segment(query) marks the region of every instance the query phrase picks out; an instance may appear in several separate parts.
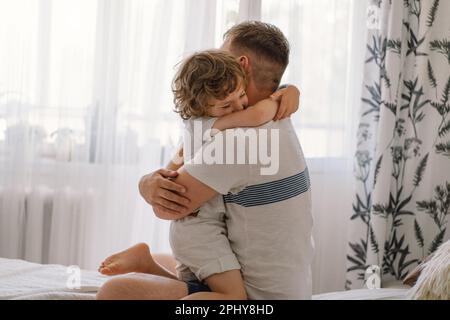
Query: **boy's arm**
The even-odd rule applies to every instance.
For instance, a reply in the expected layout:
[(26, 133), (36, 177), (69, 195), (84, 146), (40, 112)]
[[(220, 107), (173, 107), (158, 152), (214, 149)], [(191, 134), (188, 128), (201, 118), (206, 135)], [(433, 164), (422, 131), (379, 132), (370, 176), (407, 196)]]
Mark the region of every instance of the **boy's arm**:
[(276, 100), (269, 98), (260, 101), (254, 105), (249, 107), (244, 110), (235, 112), (222, 117), (216, 120), (212, 128), (221, 131), (228, 129), (240, 127), (255, 127), (260, 126), (272, 120), (276, 114), (278, 109), (278, 103)]
[(183, 166), (184, 162), (183, 153), (183, 145), (181, 145), (174, 156), (172, 158), (169, 162), (166, 167), (166, 169), (174, 171), (176, 171)]
[(238, 127), (255, 127), (260, 126), (272, 120), (280, 120), (290, 116), (290, 115), (298, 110), (299, 104), (300, 92), (296, 86), (291, 85), (287, 85), (273, 93), (270, 99), (265, 99), (246, 109), (241, 111), (235, 112), (220, 118), (214, 123), (213, 128), (220, 131)]
[(297, 111), (299, 107), (300, 93), (299, 89), (293, 85), (286, 85), (279, 87), (281, 88), (271, 95), (272, 98), (279, 101), (280, 103), (277, 113), (273, 120), (280, 120), (290, 116), (293, 113)]

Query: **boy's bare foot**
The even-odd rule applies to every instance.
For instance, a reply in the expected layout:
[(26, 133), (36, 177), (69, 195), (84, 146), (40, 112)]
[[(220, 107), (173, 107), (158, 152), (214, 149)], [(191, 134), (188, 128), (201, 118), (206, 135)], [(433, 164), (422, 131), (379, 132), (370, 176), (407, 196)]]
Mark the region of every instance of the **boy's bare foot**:
[(149, 246), (144, 243), (140, 243), (116, 254), (112, 255), (103, 261), (98, 269), (99, 272), (105, 275), (115, 275), (128, 273), (132, 272), (147, 273), (151, 273), (154, 268), (156, 264), (152, 257), (150, 253)]

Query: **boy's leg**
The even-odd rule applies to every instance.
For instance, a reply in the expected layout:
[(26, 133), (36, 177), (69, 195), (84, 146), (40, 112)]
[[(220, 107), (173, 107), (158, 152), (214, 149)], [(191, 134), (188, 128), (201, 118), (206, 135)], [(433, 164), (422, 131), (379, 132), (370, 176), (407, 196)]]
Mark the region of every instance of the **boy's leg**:
[(221, 273), (212, 275), (205, 280), (212, 292), (201, 292), (193, 293), (181, 299), (185, 300), (246, 300), (247, 296), (244, 284), (240, 270), (232, 270)]
[(186, 283), (178, 280), (175, 280), (164, 277), (146, 274), (129, 274), (131, 275), (122, 276), (113, 278), (106, 282), (100, 289), (97, 294), (96, 299), (101, 300), (174, 300), (184, 298), (188, 293), (188, 291)]
[(176, 267), (177, 263), (175, 259), (172, 255), (168, 254), (152, 254), (153, 259), (160, 265), (166, 269), (168, 271), (173, 274), (176, 274)]
[[(147, 244), (143, 243), (140, 243), (109, 257), (103, 261), (98, 269), (99, 272), (106, 275), (118, 275), (133, 272), (153, 274), (170, 278), (177, 279), (176, 275), (174, 271), (176, 262), (173, 258), (171, 259), (170, 255), (160, 255), (154, 259)], [(170, 269), (166, 268), (166, 264)], [(161, 260), (162, 264), (159, 263)]]

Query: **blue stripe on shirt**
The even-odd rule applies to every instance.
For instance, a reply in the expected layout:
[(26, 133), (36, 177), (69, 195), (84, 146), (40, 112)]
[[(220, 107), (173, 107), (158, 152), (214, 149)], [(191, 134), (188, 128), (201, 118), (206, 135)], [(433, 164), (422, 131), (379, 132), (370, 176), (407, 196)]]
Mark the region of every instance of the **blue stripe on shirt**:
[(260, 184), (248, 186), (238, 193), (236, 194), (229, 193), (223, 197), (225, 203), (232, 203), (240, 205), (244, 207), (250, 207), (270, 204), (286, 200), (292, 198), (308, 191), (310, 187), (310, 182), (308, 170), (306, 167), (305, 170), (295, 175), (278, 180)]

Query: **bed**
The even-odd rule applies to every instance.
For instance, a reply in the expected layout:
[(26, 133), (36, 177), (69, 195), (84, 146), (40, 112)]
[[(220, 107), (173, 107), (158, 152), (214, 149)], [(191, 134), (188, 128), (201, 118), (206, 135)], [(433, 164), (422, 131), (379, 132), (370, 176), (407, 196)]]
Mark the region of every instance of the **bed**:
[[(78, 271), (62, 265), (44, 265), (20, 260), (0, 258), (0, 300), (10, 299), (21, 300), (93, 300), (98, 289), (109, 277), (102, 275), (95, 271), (80, 270), (80, 282), (77, 288), (69, 289), (67, 283), (74, 285), (78, 283), (70, 281)], [(313, 300), (388, 300), (407, 299), (408, 288), (386, 288), (372, 290), (364, 289), (336, 292), (332, 292), (313, 296)]]

